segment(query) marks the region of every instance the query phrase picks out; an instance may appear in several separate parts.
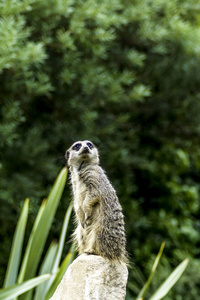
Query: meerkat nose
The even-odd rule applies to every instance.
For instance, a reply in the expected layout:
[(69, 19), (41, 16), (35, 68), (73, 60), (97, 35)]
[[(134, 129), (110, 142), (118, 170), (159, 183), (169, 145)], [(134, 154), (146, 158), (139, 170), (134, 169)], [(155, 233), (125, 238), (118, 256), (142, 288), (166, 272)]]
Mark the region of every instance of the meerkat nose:
[(82, 150), (82, 154), (89, 153), (90, 152), (88, 147), (84, 147), (83, 152)]

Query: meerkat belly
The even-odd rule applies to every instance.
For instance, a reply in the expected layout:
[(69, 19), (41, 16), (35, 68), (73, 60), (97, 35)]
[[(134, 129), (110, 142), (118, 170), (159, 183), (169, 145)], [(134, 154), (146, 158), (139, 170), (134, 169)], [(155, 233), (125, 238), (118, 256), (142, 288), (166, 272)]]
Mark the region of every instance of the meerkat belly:
[(74, 194), (74, 207), (76, 214), (78, 222), (80, 222), (83, 228), (87, 228), (85, 227), (92, 223), (91, 222), (94, 216), (94, 214), (96, 211), (95, 205), (92, 205), (89, 200), (90, 198), (91, 200), (91, 196), (86, 185), (82, 182), (78, 181), (76, 186), (76, 190)]

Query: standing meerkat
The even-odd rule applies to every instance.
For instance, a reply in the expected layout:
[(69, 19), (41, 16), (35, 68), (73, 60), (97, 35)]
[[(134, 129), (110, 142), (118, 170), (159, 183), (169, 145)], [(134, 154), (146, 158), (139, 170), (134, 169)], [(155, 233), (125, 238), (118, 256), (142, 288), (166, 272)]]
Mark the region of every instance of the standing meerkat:
[(67, 165), (70, 171), (73, 195), (74, 199), (74, 207), (77, 227), (74, 233), (74, 238), (77, 244), (79, 254), (86, 253), (99, 255), (110, 260), (127, 263), (126, 242), (124, 223), (124, 217), (121, 206), (115, 191), (104, 171), (99, 165), (99, 158), (98, 151), (92, 142), (86, 140), (74, 143), (66, 152)]

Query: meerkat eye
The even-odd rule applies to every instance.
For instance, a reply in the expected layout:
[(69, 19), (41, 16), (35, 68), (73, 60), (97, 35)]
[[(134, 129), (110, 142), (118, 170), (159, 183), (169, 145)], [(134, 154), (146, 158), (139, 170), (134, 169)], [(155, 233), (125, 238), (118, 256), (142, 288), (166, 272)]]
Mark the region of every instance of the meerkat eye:
[(81, 147), (81, 143), (79, 143), (75, 144), (72, 148), (72, 150), (74, 150), (78, 151)]
[(92, 143), (88, 142), (87, 145), (90, 149), (93, 149), (94, 147)]

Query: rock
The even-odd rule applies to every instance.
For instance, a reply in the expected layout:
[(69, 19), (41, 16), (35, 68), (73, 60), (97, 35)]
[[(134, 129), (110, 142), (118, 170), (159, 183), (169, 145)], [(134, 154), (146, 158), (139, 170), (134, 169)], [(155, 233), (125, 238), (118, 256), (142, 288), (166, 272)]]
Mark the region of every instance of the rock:
[(128, 274), (128, 270), (125, 264), (121, 264), (117, 262), (112, 262), (100, 256), (94, 255), (90, 255), (82, 254), (70, 265), (57, 288), (53, 296), (48, 300), (121, 300), (125, 299), (126, 291), (126, 286)]

